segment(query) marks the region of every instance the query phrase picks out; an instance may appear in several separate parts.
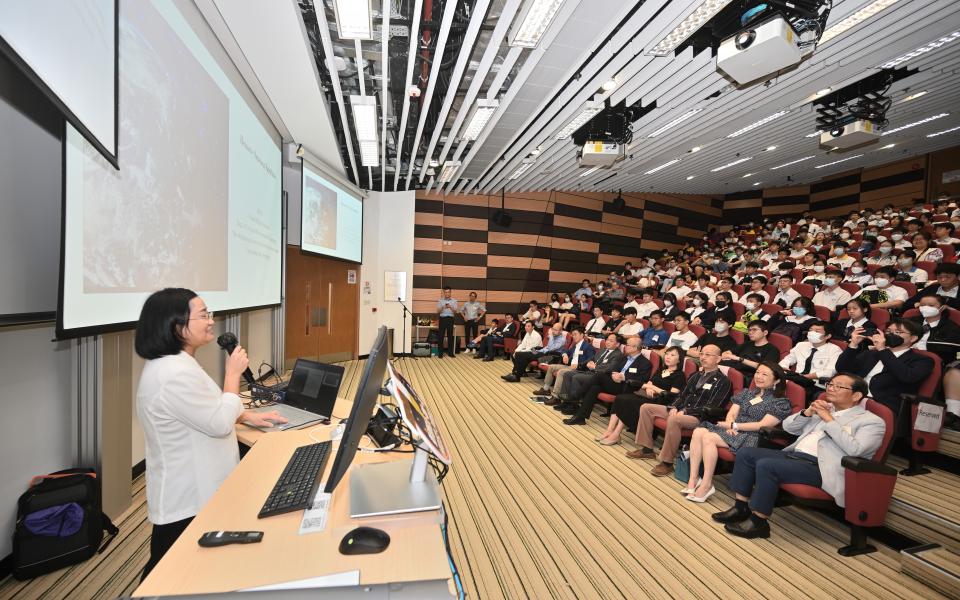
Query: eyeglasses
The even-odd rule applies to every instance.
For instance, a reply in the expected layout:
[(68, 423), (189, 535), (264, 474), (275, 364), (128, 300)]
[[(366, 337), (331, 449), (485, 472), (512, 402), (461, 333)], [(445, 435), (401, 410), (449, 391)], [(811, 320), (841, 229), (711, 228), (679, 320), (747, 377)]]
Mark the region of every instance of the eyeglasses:
[(204, 311), (200, 313), (196, 317), (192, 317), (188, 320), (198, 320), (209, 321), (214, 320), (215, 313), (211, 311)]
[(829, 382), (825, 384), (825, 388), (828, 389), (837, 389), (850, 390), (854, 389), (852, 387), (844, 386), (837, 384), (833, 382)]

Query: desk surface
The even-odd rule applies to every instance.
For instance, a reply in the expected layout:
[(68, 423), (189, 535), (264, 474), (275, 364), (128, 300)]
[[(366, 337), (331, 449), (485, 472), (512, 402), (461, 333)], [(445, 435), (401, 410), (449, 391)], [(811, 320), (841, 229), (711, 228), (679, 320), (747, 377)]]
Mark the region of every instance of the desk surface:
[[(334, 492), (325, 531), (304, 535), (298, 534), (302, 511), (261, 519), (257, 519), (257, 513), (295, 448), (329, 438), (335, 424), (266, 434), (239, 424), (237, 438), (246, 437), (253, 447), (144, 582), (134, 591), (136, 596), (223, 592), (355, 570), (359, 570), (361, 585), (428, 580), (452, 580), (439, 525), (441, 519), (438, 511), (359, 519), (349, 517), (349, 471)], [(391, 536), (390, 546), (381, 554), (345, 556), (338, 552), (339, 542), (347, 532), (360, 525), (379, 527)], [(199, 548), (197, 541), (202, 533), (215, 530), (264, 531), (262, 543), (211, 548)], [(357, 452), (353, 465), (409, 458), (409, 454), (378, 454)], [(332, 454), (326, 469), (328, 474), (334, 460)], [(337, 409), (343, 411), (343, 402), (338, 400)]]

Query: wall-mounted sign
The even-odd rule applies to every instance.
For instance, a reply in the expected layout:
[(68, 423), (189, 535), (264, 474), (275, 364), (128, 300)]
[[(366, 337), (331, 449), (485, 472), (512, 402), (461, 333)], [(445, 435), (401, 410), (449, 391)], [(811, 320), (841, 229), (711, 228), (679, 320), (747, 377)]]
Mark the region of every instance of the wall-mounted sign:
[(357, 271), (353, 269), (347, 271), (347, 283), (352, 285), (357, 283)]
[(406, 294), (407, 272), (389, 271), (384, 271), (384, 301), (396, 301), (399, 299), (402, 303), (407, 300)]

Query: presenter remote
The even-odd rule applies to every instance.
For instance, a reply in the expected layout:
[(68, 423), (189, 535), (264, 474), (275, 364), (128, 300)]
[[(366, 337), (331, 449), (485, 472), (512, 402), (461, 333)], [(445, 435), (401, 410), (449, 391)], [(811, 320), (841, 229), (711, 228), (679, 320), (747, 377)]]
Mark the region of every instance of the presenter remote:
[(202, 547), (214, 547), (232, 544), (241, 544), (256, 543), (261, 541), (263, 537), (263, 531), (213, 531), (204, 533), (198, 541), (198, 544)]

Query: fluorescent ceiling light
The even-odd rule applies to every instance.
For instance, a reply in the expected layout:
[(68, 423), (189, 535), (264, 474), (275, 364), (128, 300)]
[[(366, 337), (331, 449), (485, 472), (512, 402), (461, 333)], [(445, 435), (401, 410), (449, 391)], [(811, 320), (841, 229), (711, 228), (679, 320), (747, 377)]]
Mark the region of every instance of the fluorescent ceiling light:
[(617, 87), (617, 83), (615, 79), (611, 79), (603, 83), (602, 88), (605, 91), (612, 91)]
[(772, 151), (776, 149), (778, 147), (776, 146), (769, 146), (764, 150), (767, 151)]
[(863, 154), (853, 156), (844, 158), (839, 160), (824, 164), (815, 166), (816, 169), (820, 169), (838, 164), (851, 160), (862, 157)]
[(694, 11), (684, 18), (682, 22), (647, 53), (654, 56), (667, 56), (703, 25), (729, 4), (731, 0), (704, 0)]
[(751, 185), (756, 186), (757, 186), (761, 185), (762, 182), (755, 182)]
[(789, 110), (783, 110), (751, 124), (736, 131), (728, 135), (727, 138), (734, 138), (746, 133), (789, 113)]
[(647, 138), (653, 138), (688, 119), (703, 110), (702, 108), (696, 108), (690, 110), (648, 135)]
[(693, 175), (691, 175), (686, 177), (687, 180), (691, 180), (696, 177)]
[(805, 138), (810, 138), (819, 137), (823, 132), (819, 130), (816, 130), (815, 132), (805, 135)]
[(511, 180), (516, 180), (527, 171), (532, 168), (536, 161), (532, 160), (524, 159), (522, 163), (509, 178)]
[(909, 95), (896, 102), (895, 104), (902, 104), (913, 100), (926, 95), (929, 91), (920, 91)]
[(853, 28), (895, 3), (899, 0), (876, 0), (843, 19), (825, 30), (818, 43), (823, 44)]
[(885, 136), (897, 132), (920, 125), (948, 116), (950, 113), (945, 112), (914, 122), (892, 129), (883, 132), (880, 136)]
[(880, 150), (890, 149), (891, 148), (895, 147), (896, 144), (892, 143), (890, 144), (888, 144), (880, 148)]
[(467, 121), (467, 126), (465, 127), (461, 136), (461, 140), (468, 141), (472, 141), (476, 140), (499, 106), (499, 101), (495, 99), (491, 100), (483, 99), (478, 99), (471, 112)]
[(361, 164), (364, 166), (375, 167), (379, 166), (379, 144), (375, 141), (361, 141), (359, 142), (361, 157)]
[(815, 158), (815, 155), (808, 156), (798, 159), (776, 166), (771, 168), (771, 170), (775, 170)]
[(881, 69), (886, 69), (893, 68), (912, 59), (935, 50), (947, 44), (960, 38), (960, 31), (957, 31), (945, 36), (889, 61), (880, 66)]
[(690, 152), (693, 153), (697, 152), (701, 150), (701, 147), (699, 146), (693, 146), (695, 147), (691, 148)]
[(366, 40), (373, 39), (371, 0), (334, 0), (335, 19), (337, 24), (338, 36), (342, 39), (353, 39)]
[(713, 172), (718, 172), (725, 169), (742, 163), (747, 161), (752, 160), (753, 157), (745, 157), (732, 162), (710, 170)]
[(596, 166), (592, 168), (579, 175), (581, 177), (585, 177), (590, 175), (596, 171), (601, 167), (597, 166)]
[(644, 175), (650, 175), (679, 162), (681, 162), (679, 158), (670, 161), (654, 168), (645, 172)]
[(556, 140), (563, 140), (568, 138), (577, 130), (603, 109), (603, 103), (595, 101), (588, 101), (584, 109), (556, 134)]
[(527, 0), (525, 7), (520, 13), (508, 38), (510, 46), (529, 48), (535, 48), (565, 0)]
[(438, 179), (438, 183), (448, 183), (453, 177), (454, 173), (458, 170), (461, 165), (461, 161), (445, 161), (442, 170)]
[(933, 133), (926, 136), (927, 138), (931, 138), (950, 133), (960, 130), (960, 127), (956, 127)]
[(815, 95), (818, 97), (826, 95), (832, 92), (832, 88), (828, 87), (817, 91)]
[(361, 165), (366, 166), (379, 166), (377, 114), (376, 98), (371, 96), (350, 95), (350, 101), (353, 111), (355, 132), (361, 151)]
[(746, 173), (746, 174), (742, 176), (742, 178), (746, 178), (750, 177), (755, 173)]

